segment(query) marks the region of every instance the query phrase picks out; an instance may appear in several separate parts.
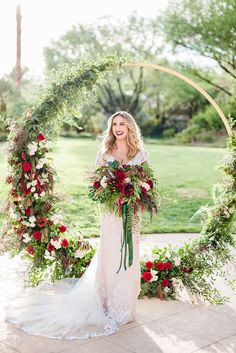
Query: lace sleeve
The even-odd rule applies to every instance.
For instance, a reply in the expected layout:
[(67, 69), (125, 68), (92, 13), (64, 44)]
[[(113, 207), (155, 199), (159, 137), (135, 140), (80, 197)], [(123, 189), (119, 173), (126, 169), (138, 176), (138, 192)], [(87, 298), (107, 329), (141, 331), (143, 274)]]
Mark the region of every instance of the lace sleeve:
[(96, 157), (95, 162), (95, 168), (99, 167), (100, 166), (104, 166), (106, 164), (106, 160), (105, 160), (103, 152), (100, 150), (99, 150)]
[(145, 161), (149, 162), (149, 153), (144, 149), (142, 149), (141, 152), (141, 163)]

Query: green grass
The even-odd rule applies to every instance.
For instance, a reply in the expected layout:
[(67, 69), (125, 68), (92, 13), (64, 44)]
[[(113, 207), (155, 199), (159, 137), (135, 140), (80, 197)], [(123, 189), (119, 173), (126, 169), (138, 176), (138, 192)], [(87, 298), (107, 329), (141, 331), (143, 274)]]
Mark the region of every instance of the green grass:
[[(149, 152), (151, 164), (159, 181), (159, 185), (166, 190), (174, 200), (163, 200), (159, 214), (155, 217), (151, 223), (147, 214), (143, 215), (141, 231), (145, 233), (178, 232), (197, 232), (201, 230), (200, 220), (198, 218), (193, 221), (190, 221), (191, 216), (203, 205), (212, 205), (211, 190), (214, 183), (221, 180), (222, 175), (222, 171), (216, 171), (215, 167), (226, 151), (221, 148), (186, 146), (180, 146), (149, 144), (144, 145)], [(62, 182), (55, 184), (55, 191), (61, 195), (62, 199), (60, 205), (63, 211), (63, 221), (75, 232), (81, 230), (85, 237), (99, 236), (99, 221), (96, 210), (95, 204), (87, 197), (88, 185), (84, 180), (86, 176), (86, 171), (93, 170), (96, 153), (100, 146), (100, 142), (90, 139), (60, 137), (52, 155)], [(2, 204), (6, 197), (9, 186), (5, 185), (4, 181), (7, 174), (6, 158), (1, 154), (0, 159), (1, 170), (0, 171), (0, 202)], [(3, 216), (0, 213), (0, 222)]]

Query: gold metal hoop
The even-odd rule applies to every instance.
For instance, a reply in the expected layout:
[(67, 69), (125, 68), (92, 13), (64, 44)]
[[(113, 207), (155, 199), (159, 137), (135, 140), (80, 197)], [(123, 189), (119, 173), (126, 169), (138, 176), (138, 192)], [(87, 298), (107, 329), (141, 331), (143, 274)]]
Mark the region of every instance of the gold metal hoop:
[(149, 68), (165, 72), (172, 75), (177, 77), (186, 82), (196, 89), (197, 90), (209, 101), (216, 111), (222, 120), (229, 136), (231, 136), (233, 133), (230, 125), (224, 114), (212, 97), (202, 88), (197, 84), (189, 78), (182, 74), (178, 72), (167, 67), (162, 66), (154, 64), (138, 63), (124, 63), (120, 66), (127, 67), (140, 67)]

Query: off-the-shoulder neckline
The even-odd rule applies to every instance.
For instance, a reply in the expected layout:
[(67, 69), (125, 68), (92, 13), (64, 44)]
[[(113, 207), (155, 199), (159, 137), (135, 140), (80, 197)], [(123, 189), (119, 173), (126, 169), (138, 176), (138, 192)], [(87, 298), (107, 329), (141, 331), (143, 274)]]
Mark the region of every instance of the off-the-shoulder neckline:
[[(126, 163), (123, 164), (126, 165), (130, 163), (137, 158), (137, 157), (141, 152), (141, 150), (139, 150), (133, 158)], [(105, 156), (110, 157), (114, 160), (116, 160), (117, 161), (114, 156), (109, 153), (108, 155), (108, 153), (104, 153)], [(122, 163), (120, 161), (117, 162)]]

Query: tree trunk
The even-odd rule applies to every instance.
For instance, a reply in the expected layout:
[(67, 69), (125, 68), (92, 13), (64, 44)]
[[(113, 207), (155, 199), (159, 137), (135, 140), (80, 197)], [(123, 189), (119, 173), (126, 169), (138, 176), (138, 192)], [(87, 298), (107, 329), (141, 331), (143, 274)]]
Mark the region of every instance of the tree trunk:
[(16, 8), (16, 16), (17, 30), (16, 49), (16, 68), (15, 73), (16, 85), (19, 89), (20, 88), (21, 80), (21, 8), (19, 4), (18, 4)]

